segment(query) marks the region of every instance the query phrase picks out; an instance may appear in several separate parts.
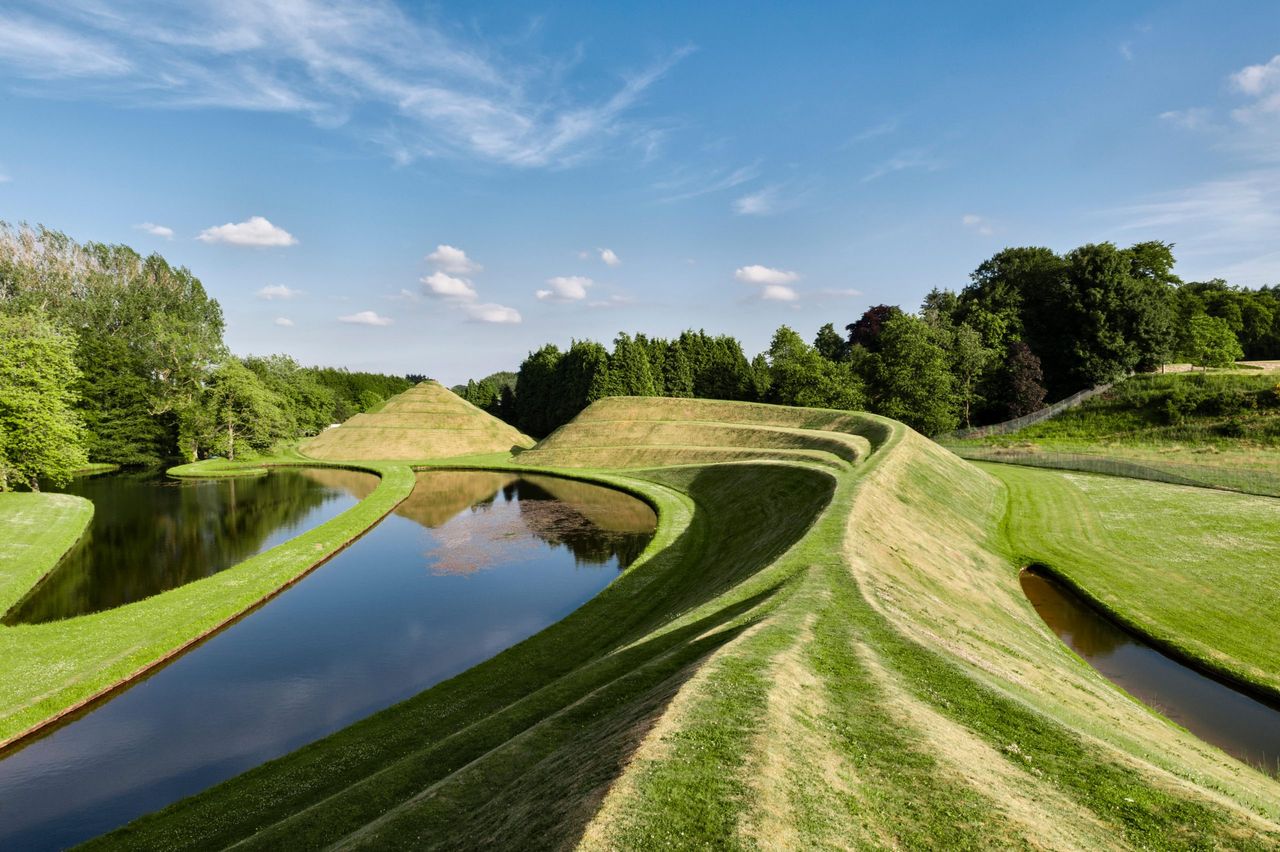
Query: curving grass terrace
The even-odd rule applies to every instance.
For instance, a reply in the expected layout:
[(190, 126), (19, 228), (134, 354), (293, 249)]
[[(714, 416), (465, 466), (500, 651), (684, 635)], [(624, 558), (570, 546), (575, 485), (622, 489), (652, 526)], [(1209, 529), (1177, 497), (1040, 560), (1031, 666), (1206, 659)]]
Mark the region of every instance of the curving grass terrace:
[[(538, 447), (516, 457), (486, 456), (445, 462), (577, 475), (643, 494), (660, 513), (660, 531), (644, 557), (588, 604), (552, 627), (449, 681), (326, 738), (95, 841), (103, 848), (473, 847), (477, 846), (627, 848), (879, 846), (1109, 848), (1273, 848), (1280, 840), (1280, 784), (1189, 735), (1112, 687), (1046, 630), (1020, 591), (1016, 573), (1027, 556), (1063, 561), (1072, 540), (1091, 547), (1142, 546), (1136, 531), (1152, 526), (1142, 512), (1110, 513), (1101, 538), (1098, 525), (1043, 526), (1066, 505), (1039, 492), (1074, 487), (989, 474), (893, 422), (867, 415), (709, 402), (649, 399), (604, 401)], [(1116, 586), (1117, 601), (1151, 629), (1168, 617), (1128, 586)], [(1233, 504), (1194, 505), (1206, 531), (1240, 510)], [(1276, 534), (1250, 525), (1237, 530), (1264, 552)], [(1222, 560), (1213, 536), (1188, 534), (1182, 541)], [(567, 470), (578, 444), (591, 448), (591, 469)], [(1105, 564), (1081, 583), (1116, 583)], [(1204, 644), (1232, 654), (1219, 633), (1203, 632)], [(1142, 490), (1110, 498), (1112, 506), (1147, 499)], [(790, 455), (780, 450), (827, 453), (830, 459)], [(719, 464), (720, 452), (753, 457)], [(1134, 573), (1160, 570), (1155, 557)], [(1194, 633), (1195, 620), (1174, 624)]]

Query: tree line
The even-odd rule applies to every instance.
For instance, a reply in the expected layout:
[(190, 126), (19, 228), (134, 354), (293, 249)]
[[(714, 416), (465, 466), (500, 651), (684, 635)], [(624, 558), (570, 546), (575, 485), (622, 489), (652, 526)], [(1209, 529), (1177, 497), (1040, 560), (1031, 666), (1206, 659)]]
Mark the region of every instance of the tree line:
[(535, 437), (546, 436), (597, 399), (613, 395), (695, 397), (872, 411), (903, 421), (927, 435), (1019, 417), (1043, 406), (1044, 402), (1134, 372), (1153, 370), (1180, 358), (1198, 366), (1226, 366), (1241, 358), (1280, 358), (1280, 288), (1245, 289), (1220, 281), (1183, 283), (1174, 273), (1173, 244), (1151, 241), (1123, 248), (1107, 243), (1085, 245), (1061, 255), (1045, 247), (1009, 247), (980, 264), (961, 290), (933, 289), (914, 313), (893, 305), (875, 305), (837, 331), (835, 322), (823, 325), (810, 343), (788, 326), (778, 328), (767, 351), (749, 359), (734, 337), (687, 330), (672, 340), (620, 333), (610, 349), (595, 341), (573, 340), (565, 351), (550, 343), (529, 354), (516, 373), (500, 373), (454, 388), (465, 398)]
[(277, 440), (311, 434), (369, 408), (412, 385), (403, 377), (303, 366), (284, 355), (238, 358), (227, 352), (221, 308), (189, 270), (171, 265), (157, 254), (144, 257), (127, 246), (77, 242), (55, 230), (0, 224), (0, 489), (16, 483), (34, 487), (40, 475), (61, 481), (90, 461), (129, 465), (151, 465), (171, 460), (266, 451)]

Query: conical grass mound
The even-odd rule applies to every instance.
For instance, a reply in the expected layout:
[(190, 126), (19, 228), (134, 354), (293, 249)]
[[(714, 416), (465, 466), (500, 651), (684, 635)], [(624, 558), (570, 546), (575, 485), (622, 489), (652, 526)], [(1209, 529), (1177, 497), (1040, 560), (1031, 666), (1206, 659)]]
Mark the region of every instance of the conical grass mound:
[(302, 445), (301, 450), (306, 456), (329, 461), (354, 460), (422, 460), (483, 453), (508, 452), (515, 448), (530, 448), (535, 442), (511, 426), (481, 410), (434, 381), (426, 381), (392, 398), (376, 411), (356, 415), (338, 427), (328, 429)]

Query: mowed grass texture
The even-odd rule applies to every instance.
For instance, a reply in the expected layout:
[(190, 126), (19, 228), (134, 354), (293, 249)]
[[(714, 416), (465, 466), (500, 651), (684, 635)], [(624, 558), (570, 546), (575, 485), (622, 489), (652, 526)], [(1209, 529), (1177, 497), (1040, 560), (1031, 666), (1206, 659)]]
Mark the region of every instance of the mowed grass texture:
[[(622, 400), (602, 401), (508, 469), (569, 461), (576, 440), (595, 447), (599, 468), (578, 474), (644, 495), (659, 511), (660, 529), (647, 553), (605, 590), (566, 619), (469, 671), (333, 735), (98, 840), (97, 848), (540, 848), (637, 849), (742, 848), (1275, 848), (1280, 842), (1280, 785), (1192, 737), (1112, 687), (1050, 634), (1020, 592), (1020, 551), (1006, 526), (1019, 501), (1001, 481), (892, 421), (867, 415), (686, 400)], [(673, 423), (694, 422), (679, 449), (738, 439), (741, 451), (760, 452), (753, 429), (791, 430), (799, 447), (809, 431), (845, 434), (866, 451), (838, 463), (763, 459), (710, 464), (687, 458), (667, 467), (641, 466), (645, 428), (619, 428), (613, 441), (599, 423)], [(671, 445), (653, 446), (655, 456), (672, 463)]]
[(356, 415), (340, 426), (327, 429), (301, 446), (301, 452), (308, 457), (329, 460), (423, 460), (481, 453), (505, 452), (532, 446), (533, 440), (454, 394), (436, 382), (426, 381), (386, 401), (375, 411)]
[(1010, 488), (1009, 539), (1027, 561), (1048, 564), (1057, 575), (1132, 628), (1223, 674), (1264, 687), (1280, 699), (1280, 500), (1091, 474), (1050, 472), (1014, 466), (984, 465), (986, 469)]
[[(410, 494), (414, 484), (414, 472), (404, 465), (368, 464), (363, 467), (382, 476), (379, 485), (366, 500), (312, 530), (217, 574), (129, 605), (66, 620), (33, 625), (0, 625), (0, 745), (6, 744), (152, 667), (272, 595), (358, 537)], [(89, 501), (57, 494), (4, 494), (0, 496), (0, 603), (7, 609), (30, 589), (79, 538), (93, 514)], [(209, 472), (225, 474), (235, 466), (214, 462)], [(199, 466), (189, 466), (186, 473), (199, 473)]]

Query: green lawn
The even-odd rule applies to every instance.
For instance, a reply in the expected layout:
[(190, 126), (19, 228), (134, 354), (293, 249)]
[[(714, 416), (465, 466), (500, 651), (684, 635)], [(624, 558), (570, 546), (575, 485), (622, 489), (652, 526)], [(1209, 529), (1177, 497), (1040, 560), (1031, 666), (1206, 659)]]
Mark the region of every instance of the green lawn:
[(54, 567), (64, 554), (80, 539), (92, 518), (93, 507), (90, 501), (72, 495), (39, 493), (0, 492), (0, 529), (5, 533), (0, 539), (0, 613), (6, 611), (25, 595), (28, 590)]
[[(224, 572), (133, 604), (64, 621), (33, 625), (0, 625), (0, 744), (10, 741), (153, 666), (273, 594), (364, 532), (412, 492), (415, 474), (407, 465), (360, 465), (381, 475), (382, 481), (370, 497), (330, 521)], [(88, 501), (56, 495), (0, 494), (0, 528), (4, 534), (0, 552), (0, 602), (10, 607), (45, 573), (80, 535), (92, 515)]]
[[(571, 616), (492, 659), (383, 712), (97, 841), (99, 848), (243, 847), (471, 848), (492, 843), (514, 848), (717, 848), (871, 846), (958, 848), (1274, 848), (1280, 841), (1280, 784), (1203, 744), (1118, 691), (1066, 648), (1037, 618), (1017, 584), (1023, 543), (1008, 516), (1014, 489), (899, 426), (871, 416), (647, 399), (634, 407), (635, 417), (650, 421), (711, 421), (848, 432), (866, 438), (871, 455), (846, 469), (763, 461), (576, 472), (644, 494), (659, 510), (660, 530), (644, 558)], [(618, 463), (638, 465), (633, 434), (615, 447)], [(1206, 527), (1237, 511), (1206, 503)], [(1087, 525), (1071, 533), (1086, 539), (1096, 531)], [(572, 423), (556, 440), (572, 443)], [(627, 407), (614, 401), (605, 420)]]
[(1010, 509), (1006, 528), (1011, 544), (1026, 562), (1041, 562), (1126, 623), (1150, 637), (1220, 671), (1252, 683), (1265, 685), (1280, 697), (1280, 519), (1280, 500), (1105, 476), (1044, 471), (1015, 466), (983, 465), (1010, 488)]
[(1116, 385), (1113, 389), (1053, 418), (1008, 435), (945, 442), (961, 457), (1040, 467), (1088, 471), (1233, 490), (1268, 496), (1280, 496), (1280, 373), (1247, 371), (1140, 374)]

